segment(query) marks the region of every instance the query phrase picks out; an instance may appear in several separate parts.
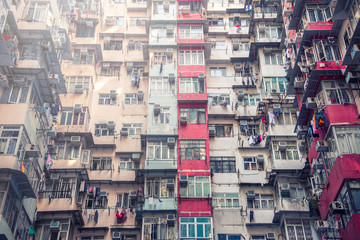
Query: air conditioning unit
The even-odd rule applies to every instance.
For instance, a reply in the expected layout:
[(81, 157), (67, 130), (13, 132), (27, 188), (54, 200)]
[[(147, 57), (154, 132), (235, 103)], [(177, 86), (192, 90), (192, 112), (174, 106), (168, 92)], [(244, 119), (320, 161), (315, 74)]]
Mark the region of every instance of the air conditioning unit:
[(273, 104), (273, 109), (281, 109), (281, 104)]
[(234, 68), (235, 72), (240, 72), (242, 68), (242, 65), (240, 64), (235, 64)]
[(52, 180), (56, 180), (59, 179), (59, 174), (56, 174), (54, 173), (50, 175), (50, 179)]
[(306, 150), (306, 145), (305, 141), (301, 141), (298, 143), (298, 147), (301, 152), (305, 152)]
[(250, 199), (255, 199), (255, 191), (253, 190), (248, 190), (247, 194), (247, 198)]
[(103, 67), (107, 68), (110, 67), (110, 62), (103, 62), (102, 64), (102, 68)]
[(294, 83), (294, 88), (299, 89), (303, 89), (304, 87), (305, 80), (304, 82), (301, 78), (297, 77), (296, 76)]
[(117, 94), (116, 90), (110, 90), (110, 95), (113, 96), (117, 95)]
[(128, 128), (122, 128), (120, 132), (120, 135), (123, 136), (128, 136)]
[(75, 85), (75, 93), (80, 94), (82, 94), (84, 90), (82, 85)]
[(120, 232), (113, 232), (112, 237), (114, 239), (120, 239), (121, 237), (121, 236)]
[(115, 122), (113, 121), (108, 121), (107, 124), (107, 128), (110, 129), (114, 129), (115, 127)]
[(180, 124), (186, 125), (188, 122), (188, 116), (187, 115), (183, 116), (180, 115)]
[(168, 214), (167, 217), (167, 225), (172, 226), (176, 225), (175, 224), (175, 214)]
[(237, 95), (239, 99), (243, 99), (244, 97), (244, 91), (243, 90), (239, 90), (238, 92), (237, 90)]
[(169, 82), (171, 83), (175, 83), (175, 74), (171, 73), (169, 75)]
[(188, 183), (188, 176), (183, 175), (179, 177), (179, 182), (180, 186), (186, 186)]
[(232, 47), (234, 51), (240, 50), (239, 49), (239, 41), (235, 40), (232, 42)]
[(135, 199), (133, 198), (137, 198), (137, 191), (135, 190), (133, 190), (129, 192), (129, 197)]
[(290, 190), (290, 185), (287, 183), (283, 184), (280, 185), (280, 190), (283, 192), (289, 192)]
[(199, 81), (204, 81), (205, 75), (206, 74), (201, 73), (197, 75), (199, 76), (198, 77)]
[(73, 109), (74, 113), (80, 113), (82, 109), (82, 105), (80, 104), (75, 104)]
[(356, 72), (348, 72), (346, 76), (346, 78), (345, 78), (347, 83), (353, 83), (357, 82), (360, 78), (360, 73)]
[(270, 93), (272, 96), (276, 96), (280, 95), (280, 93), (278, 89), (271, 89)]
[(40, 155), (40, 151), (37, 145), (33, 144), (27, 144), (25, 148), (25, 156), (30, 157), (39, 157)]
[(260, 154), (261, 155), (257, 155), (257, 159), (258, 163), (261, 162), (259, 163), (263, 163), (265, 158), (264, 155)]
[(308, 97), (306, 100), (306, 108), (309, 109), (317, 109), (317, 107), (316, 98), (312, 97)]
[(170, 2), (168, 1), (164, 1), (163, 4), (163, 8), (165, 9), (169, 9)]
[(272, 233), (267, 233), (266, 236), (266, 240), (275, 240), (276, 238), (275, 237), (275, 233), (271, 232)]
[(247, 126), (247, 121), (245, 120), (241, 120), (240, 123), (241, 126)]
[(316, 144), (316, 151), (319, 152), (328, 152), (329, 150), (328, 142), (326, 141), (325, 141), (319, 140), (321, 141), (317, 141)]
[(315, 229), (319, 231), (326, 231), (330, 226), (329, 227), (329, 223), (328, 221), (318, 220), (319, 221), (315, 221)]
[(154, 106), (154, 110), (152, 111), (154, 111), (154, 115), (156, 116), (160, 114), (161, 110), (161, 108), (159, 104), (155, 104)]
[(306, 126), (297, 126), (296, 131), (297, 131), (297, 135), (298, 139), (301, 139), (307, 135), (308, 131), (308, 127)]
[(174, 189), (175, 185), (173, 184), (175, 184), (174, 179), (168, 179), (167, 182), (167, 188), (170, 189)]
[(60, 226), (60, 222), (58, 221), (51, 221), (50, 226), (50, 230), (53, 231), (59, 231)]
[(6, 75), (0, 73), (0, 87), (8, 87), (8, 79)]
[(132, 153), (132, 157), (131, 157), (133, 161), (137, 161), (140, 160), (141, 154), (139, 153)]
[(278, 150), (281, 151), (286, 151), (287, 144), (285, 143), (287, 142), (279, 142), (278, 146)]
[(71, 136), (70, 141), (72, 143), (80, 143), (81, 139), (81, 137), (79, 136)]
[(144, 92), (142, 91), (138, 91), (137, 93), (137, 97), (138, 101), (143, 101), (144, 97)]
[(168, 137), (167, 140), (167, 144), (171, 146), (174, 146), (176, 142), (176, 138), (174, 137)]
[(216, 130), (215, 126), (209, 126), (209, 137), (215, 137), (216, 134)]
[(22, 76), (16, 76), (13, 78), (13, 82), (17, 85), (23, 86), (26, 85), (26, 77)]
[(343, 202), (338, 201), (335, 201), (331, 202), (331, 203), (329, 207), (330, 212), (333, 214), (343, 214), (345, 211), (344, 207), (342, 203)]

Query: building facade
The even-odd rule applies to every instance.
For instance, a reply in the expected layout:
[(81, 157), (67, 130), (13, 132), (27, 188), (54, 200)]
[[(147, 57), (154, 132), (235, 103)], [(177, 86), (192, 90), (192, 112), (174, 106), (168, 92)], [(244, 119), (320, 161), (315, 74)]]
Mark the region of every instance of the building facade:
[(311, 240), (330, 239), (357, 240), (360, 235), (360, 169), (359, 70), (360, 48), (360, 4), (359, 0), (317, 1), (290, 0), (286, 1), (204, 0), (70, 0), (20, 1), (0, 0), (0, 190), (0, 239), (71, 240), (119, 239), (124, 240), (206, 240)]

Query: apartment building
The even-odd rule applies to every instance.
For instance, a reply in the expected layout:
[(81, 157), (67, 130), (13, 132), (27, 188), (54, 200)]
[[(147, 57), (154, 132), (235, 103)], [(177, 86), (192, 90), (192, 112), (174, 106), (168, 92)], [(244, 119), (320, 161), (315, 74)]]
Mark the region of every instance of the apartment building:
[(0, 98), (0, 239), (83, 240), (105, 239), (138, 240), (210, 239), (219, 240), (285, 240), (356, 239), (360, 236), (359, 197), (359, 109), (359, 31), (360, 1), (310, 1), (180, 0), (176, 1), (148, 0), (22, 0), (16, 1), (0, 0)]

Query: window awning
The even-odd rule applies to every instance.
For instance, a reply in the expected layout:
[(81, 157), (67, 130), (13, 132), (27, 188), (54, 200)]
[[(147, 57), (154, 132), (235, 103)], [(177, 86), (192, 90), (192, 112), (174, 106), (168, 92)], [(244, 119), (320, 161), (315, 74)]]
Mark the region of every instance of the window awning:
[(22, 197), (31, 198), (36, 198), (35, 192), (30, 184), (29, 180), (26, 175), (22, 172), (18, 170), (5, 168), (4, 169), (0, 169), (0, 173), (5, 173), (10, 174), (12, 175), (11, 180), (12, 181), (13, 181), (17, 188), (17, 191), (21, 193)]

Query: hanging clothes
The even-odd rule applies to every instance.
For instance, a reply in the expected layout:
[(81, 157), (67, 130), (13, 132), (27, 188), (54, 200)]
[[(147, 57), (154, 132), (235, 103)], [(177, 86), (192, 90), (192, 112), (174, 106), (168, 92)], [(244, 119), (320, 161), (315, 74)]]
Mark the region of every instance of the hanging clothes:
[(269, 118), (269, 124), (272, 125), (276, 125), (275, 116), (272, 112), (268, 112)]
[(323, 127), (328, 127), (328, 124), (326, 120), (324, 112), (315, 112), (314, 116), (315, 126), (316, 129), (323, 129)]
[(94, 221), (97, 225), (98, 221), (98, 219), (99, 215), (98, 217), (98, 212), (96, 209), (94, 217)]
[(161, 61), (160, 66), (160, 75), (162, 73), (163, 67), (163, 63)]

